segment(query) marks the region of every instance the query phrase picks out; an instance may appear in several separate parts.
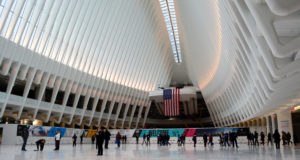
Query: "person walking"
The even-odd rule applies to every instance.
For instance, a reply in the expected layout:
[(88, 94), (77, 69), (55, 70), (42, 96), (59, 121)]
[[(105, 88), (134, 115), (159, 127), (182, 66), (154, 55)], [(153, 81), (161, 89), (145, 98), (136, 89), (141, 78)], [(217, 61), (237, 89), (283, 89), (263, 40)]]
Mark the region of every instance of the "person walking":
[(44, 145), (46, 142), (46, 140), (45, 139), (41, 139), (35, 142), (37, 147), (37, 150), (34, 151), (40, 151), (38, 150), (43, 151)]
[(143, 139), (142, 146), (144, 143), (147, 144), (146, 139), (146, 134), (143, 135)]
[(55, 149), (53, 150), (59, 150), (60, 145), (61, 135), (59, 131), (56, 131), (55, 140)]
[(122, 137), (119, 132), (118, 132), (116, 136), (116, 142), (119, 149), (120, 146), (120, 142), (122, 138)]
[(107, 128), (105, 131), (105, 149), (108, 149), (108, 145), (110, 138), (111, 135), (109, 131), (108, 130)]
[(194, 134), (192, 139), (194, 143), (194, 147), (196, 147), (197, 140), (197, 136), (198, 135)]
[(214, 145), (213, 141), (213, 137), (211, 133), (208, 138), (209, 142), (207, 143), (210, 144), (212, 147)]
[(272, 146), (273, 145), (272, 136), (272, 135), (269, 131), (267, 138), (267, 142), (268, 140), (267, 144), (268, 146), (270, 142)]
[(235, 144), (236, 148), (238, 148), (237, 139), (237, 133), (233, 130), (231, 134), (232, 134), (232, 146), (233, 148)]
[(264, 132), (261, 132), (260, 137), (261, 135), (261, 143), (264, 147), (265, 140), (265, 136)]
[(208, 134), (204, 133), (203, 138), (204, 143), (204, 147), (206, 147), (207, 143), (207, 135)]
[(29, 126), (25, 126), (27, 127), (24, 127), (23, 131), (21, 135), (21, 136), (23, 140), (22, 151), (27, 151), (26, 148), (27, 141), (29, 136)]
[(98, 127), (98, 130), (96, 134), (96, 141), (98, 150), (98, 154), (96, 155), (101, 156), (103, 155), (103, 143), (105, 138), (105, 134), (100, 127), (99, 129)]
[(76, 134), (74, 134), (72, 138), (73, 143), (73, 147), (75, 147), (76, 146), (77, 138)]
[(276, 129), (273, 135), (274, 141), (276, 145), (276, 149), (280, 149), (280, 135), (278, 131), (278, 129)]
[(251, 144), (251, 132), (249, 130), (247, 134), (248, 146)]
[(226, 132), (224, 135), (224, 144), (225, 148), (227, 143), (228, 147), (230, 146), (229, 141), (229, 134)]

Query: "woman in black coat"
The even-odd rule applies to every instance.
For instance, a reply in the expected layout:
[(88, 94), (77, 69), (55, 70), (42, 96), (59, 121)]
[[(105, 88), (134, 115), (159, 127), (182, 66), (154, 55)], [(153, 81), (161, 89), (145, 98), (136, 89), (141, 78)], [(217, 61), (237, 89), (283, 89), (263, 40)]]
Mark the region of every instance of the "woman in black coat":
[(103, 143), (105, 138), (105, 134), (101, 128), (99, 128), (97, 133), (96, 134), (97, 144), (98, 150), (98, 154), (99, 156), (103, 155)]

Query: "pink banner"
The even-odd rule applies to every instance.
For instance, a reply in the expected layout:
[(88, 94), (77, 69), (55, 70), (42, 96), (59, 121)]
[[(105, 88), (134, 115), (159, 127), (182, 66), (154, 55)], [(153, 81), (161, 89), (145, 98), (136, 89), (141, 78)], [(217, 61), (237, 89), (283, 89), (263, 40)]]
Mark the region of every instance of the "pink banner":
[(196, 131), (196, 129), (194, 128), (192, 129), (185, 129), (183, 134), (187, 135), (185, 136), (188, 137), (192, 137)]

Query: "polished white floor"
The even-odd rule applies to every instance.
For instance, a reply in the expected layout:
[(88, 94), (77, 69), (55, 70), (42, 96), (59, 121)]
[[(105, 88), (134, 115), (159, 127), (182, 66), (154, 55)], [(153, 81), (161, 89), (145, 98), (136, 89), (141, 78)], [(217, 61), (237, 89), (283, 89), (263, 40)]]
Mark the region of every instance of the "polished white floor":
[(35, 146), (29, 145), (26, 147), (28, 151), (22, 153), (20, 145), (0, 145), (0, 160), (48, 160), (52, 159), (59, 160), (93, 160), (97, 159), (114, 160), (146, 160), (150, 159), (157, 160), (181, 160), (216, 159), (241, 160), (246, 159), (257, 160), (262, 159), (266, 160), (285, 159), (289, 160), (296, 159), (300, 160), (300, 147), (283, 147), (279, 150), (277, 150), (272, 147), (249, 147), (246, 145), (240, 145), (240, 149), (219, 147), (219, 145), (215, 145), (214, 147), (209, 147), (205, 148), (200, 144), (195, 148), (190, 143), (183, 147), (179, 147), (173, 143), (171, 146), (158, 146), (156, 143), (149, 146), (145, 146), (132, 144), (122, 145), (118, 149), (115, 144), (110, 144), (109, 149), (104, 151), (104, 156), (97, 156), (95, 146), (90, 144), (84, 144), (82, 145), (78, 144), (75, 148), (70, 145), (61, 145), (60, 151), (53, 151), (54, 145), (46, 145), (43, 152), (34, 152)]

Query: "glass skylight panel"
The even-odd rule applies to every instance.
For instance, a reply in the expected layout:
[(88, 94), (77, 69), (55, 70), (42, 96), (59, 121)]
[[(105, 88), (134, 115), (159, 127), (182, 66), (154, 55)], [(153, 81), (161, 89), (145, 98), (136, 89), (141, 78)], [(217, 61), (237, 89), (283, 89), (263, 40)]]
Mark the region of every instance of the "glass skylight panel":
[(173, 51), (174, 57), (176, 63), (182, 63), (179, 37), (178, 31), (176, 18), (174, 2), (173, 0), (159, 0), (162, 11), (166, 25), (169, 36), (170, 42), (171, 42), (171, 46)]

